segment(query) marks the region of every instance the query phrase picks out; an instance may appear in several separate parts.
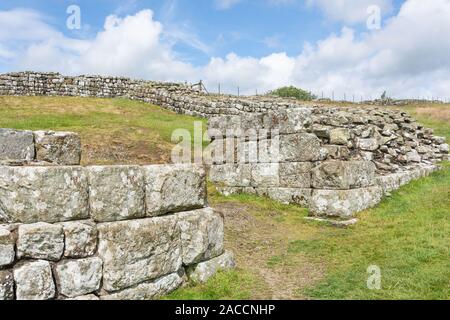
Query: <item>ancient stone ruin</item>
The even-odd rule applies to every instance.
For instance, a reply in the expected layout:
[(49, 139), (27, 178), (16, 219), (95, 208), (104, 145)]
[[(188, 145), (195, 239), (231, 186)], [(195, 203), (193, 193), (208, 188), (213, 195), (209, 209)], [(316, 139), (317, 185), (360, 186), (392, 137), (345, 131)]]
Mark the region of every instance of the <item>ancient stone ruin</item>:
[(233, 254), (224, 251), (223, 236), (223, 217), (209, 208), (206, 200), (205, 171), (202, 166), (192, 165), (104, 166), (79, 167), (81, 147), (79, 137), (74, 133), (21, 131), (2, 129), (0, 133), (0, 259), (0, 300), (59, 299), (155, 299), (174, 290), (189, 280), (204, 282), (219, 270), (233, 267)]
[[(180, 286), (187, 278), (204, 282), (219, 269), (233, 267), (233, 256), (223, 248), (223, 219), (209, 208), (206, 201), (205, 170), (197, 165), (111, 166), (80, 167), (80, 137), (69, 133), (0, 130), (0, 223), (0, 299), (153, 299), (165, 294)], [(264, 96), (242, 97), (208, 95), (186, 84), (162, 83), (114, 77), (86, 76), (68, 77), (55, 73), (24, 72), (0, 75), (0, 95), (86, 96), (107, 98), (124, 97), (151, 103), (176, 112), (208, 118), (212, 145), (234, 156), (231, 161), (219, 153), (213, 154), (209, 168), (209, 177), (224, 194), (246, 192), (308, 207), (313, 217), (349, 220), (355, 213), (377, 204), (383, 196), (414, 179), (425, 176), (439, 168), (438, 162), (448, 159), (449, 145), (402, 111), (378, 107), (332, 107)]]

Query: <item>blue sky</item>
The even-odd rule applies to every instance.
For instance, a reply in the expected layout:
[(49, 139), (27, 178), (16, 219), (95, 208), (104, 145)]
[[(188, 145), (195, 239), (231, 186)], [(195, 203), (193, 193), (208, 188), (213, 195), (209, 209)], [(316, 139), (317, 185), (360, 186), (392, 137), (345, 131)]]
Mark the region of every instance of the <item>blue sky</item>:
[[(29, 69), (67, 73), (92, 73), (120, 75), (158, 80), (193, 81), (202, 78), (214, 89), (218, 83), (231, 92), (239, 85), (244, 92), (265, 91), (280, 85), (298, 85), (318, 93), (324, 91), (327, 97), (334, 90), (336, 95), (347, 94), (368, 97), (386, 90), (397, 96), (429, 95), (448, 96), (448, 70), (450, 63), (443, 53), (436, 56), (435, 50), (439, 49), (449, 56), (448, 41), (436, 49), (437, 44), (429, 39), (422, 39), (428, 34), (439, 36), (447, 35), (450, 27), (445, 21), (450, 8), (450, 0), (429, 0), (426, 8), (421, 0), (338, 0), (130, 0), (126, 1), (110, 0), (44, 0), (40, 1), (2, 0), (0, 6), (0, 52), (0, 71), (5, 72)], [(66, 10), (69, 5), (78, 5), (81, 10), (81, 30), (69, 30), (66, 26), (67, 15)], [(370, 17), (366, 9), (375, 3), (380, 9), (380, 29), (368, 29), (366, 22)], [(430, 84), (431, 79), (439, 79), (438, 84)], [(106, 28), (107, 18), (112, 24)]]

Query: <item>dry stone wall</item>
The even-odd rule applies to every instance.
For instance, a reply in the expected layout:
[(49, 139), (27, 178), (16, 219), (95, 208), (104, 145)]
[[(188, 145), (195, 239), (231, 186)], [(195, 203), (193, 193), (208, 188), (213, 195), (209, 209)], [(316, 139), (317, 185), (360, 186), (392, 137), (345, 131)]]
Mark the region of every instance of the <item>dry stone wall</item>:
[[(261, 113), (249, 113), (236, 116), (222, 116), (210, 118), (208, 127), (216, 149), (225, 151), (213, 158), (210, 173), (211, 180), (219, 185), (219, 190), (225, 194), (246, 192), (266, 196), (285, 203), (293, 203), (309, 207), (313, 216), (349, 219), (356, 213), (379, 203), (383, 195), (414, 179), (425, 176), (438, 168), (437, 163), (448, 158), (449, 146), (442, 137), (434, 136), (432, 130), (423, 127), (406, 114), (401, 112), (374, 108), (327, 108), (301, 107)], [(234, 154), (233, 159), (219, 157), (223, 154)]]
[[(174, 290), (190, 279), (197, 281), (206, 281), (220, 269), (232, 268), (234, 264), (233, 255), (224, 250), (224, 232), (223, 217), (208, 207), (206, 196), (206, 178), (203, 166), (190, 165), (106, 166), (82, 167), (72, 163), (74, 157), (60, 150), (75, 150), (79, 160), (79, 140), (73, 133), (34, 133), (26, 131), (3, 130), (1, 158), (4, 162), (0, 167), (0, 300), (87, 299), (155, 299)], [(45, 152), (38, 152), (43, 144)], [(72, 165), (59, 165), (67, 161)]]

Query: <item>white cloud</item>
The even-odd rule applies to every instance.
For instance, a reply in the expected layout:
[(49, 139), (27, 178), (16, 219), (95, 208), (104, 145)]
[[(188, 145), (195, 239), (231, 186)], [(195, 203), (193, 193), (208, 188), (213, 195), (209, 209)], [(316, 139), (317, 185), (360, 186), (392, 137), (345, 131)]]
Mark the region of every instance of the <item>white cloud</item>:
[(398, 14), (387, 21), (382, 30), (361, 34), (346, 26), (339, 32), (315, 43), (306, 44), (298, 56), (288, 56), (285, 52), (274, 53), (264, 57), (243, 57), (233, 53), (223, 57), (214, 57), (204, 66), (195, 66), (180, 59), (172, 47), (173, 43), (164, 40), (166, 29), (162, 23), (155, 21), (152, 11), (147, 10), (122, 18), (113, 15), (107, 18), (103, 30), (90, 40), (77, 40), (64, 36), (46, 23), (44, 18), (35, 12), (19, 10), (0, 13), (0, 61), (11, 70), (27, 69), (43, 71), (57, 71), (70, 74), (98, 74), (118, 75), (156, 80), (197, 81), (202, 78), (213, 92), (221, 82), (222, 90), (236, 93), (238, 85), (243, 93), (253, 94), (257, 88), (260, 93), (279, 86), (293, 84), (329, 97), (333, 91), (336, 97), (355, 95), (357, 100), (362, 95), (366, 98), (378, 96), (385, 90), (392, 96), (403, 97), (431, 96), (450, 97), (450, 42), (447, 37), (450, 32), (450, 0), (434, 0), (426, 2), (419, 0), (409, 0), (403, 4)]
[(340, 21), (351, 24), (366, 21), (368, 17), (367, 9), (371, 6), (377, 6), (381, 9), (381, 13), (384, 14), (388, 13), (392, 10), (393, 4), (393, 0), (319, 0), (306, 0), (307, 5), (311, 6), (315, 6), (321, 9), (327, 17), (333, 20)]

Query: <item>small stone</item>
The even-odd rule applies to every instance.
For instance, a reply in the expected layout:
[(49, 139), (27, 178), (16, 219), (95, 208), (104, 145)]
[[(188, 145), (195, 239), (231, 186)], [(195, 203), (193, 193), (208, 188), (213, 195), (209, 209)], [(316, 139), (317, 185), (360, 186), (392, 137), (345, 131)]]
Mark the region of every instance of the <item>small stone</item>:
[(61, 165), (79, 165), (81, 158), (81, 142), (80, 137), (78, 134), (70, 132), (37, 131), (36, 131), (34, 133), (36, 148), (36, 154), (37, 160)]
[(439, 147), (440, 152), (443, 153), (449, 153), (450, 149), (450, 146), (447, 144), (441, 144)]
[(61, 294), (67, 297), (76, 297), (97, 291), (100, 287), (102, 276), (102, 259), (95, 257), (76, 260), (69, 260), (58, 263), (55, 268), (55, 276), (58, 287)]
[(88, 221), (81, 221), (79, 222), (70, 222), (62, 223), (65, 239), (65, 247), (64, 256), (70, 258), (82, 258), (86, 257), (91, 256), (95, 253), (97, 246), (97, 231), (95, 223)]
[(14, 268), (14, 278), (16, 286), (16, 296), (17, 300), (48, 300), (54, 298), (55, 294), (55, 285), (53, 279), (51, 267), (49, 261), (37, 260), (39, 261), (27, 262)]
[(177, 214), (181, 231), (181, 241), (183, 261), (184, 266), (193, 264), (216, 257), (222, 254), (224, 250), (223, 248), (224, 232), (223, 217), (209, 208), (180, 213)]
[(189, 279), (195, 282), (200, 283), (204, 283), (206, 282), (219, 271), (228, 270), (235, 268), (234, 254), (227, 250), (224, 254), (216, 258), (200, 263), (195, 266), (188, 268), (187, 272)]
[(338, 128), (330, 131), (330, 144), (335, 145), (342, 145), (346, 146), (351, 138), (350, 130), (345, 128)]
[(357, 139), (357, 148), (367, 151), (374, 151), (378, 149), (379, 148), (379, 144), (376, 138), (370, 138), (368, 139)]
[(4, 227), (0, 226), (0, 268), (10, 265), (14, 262), (15, 258), (15, 251), (14, 247), (15, 243), (13, 235), (11, 231)]
[(4, 270), (0, 270), (0, 301), (7, 300), (13, 300), (14, 298), (14, 282), (13, 275), (11, 271)]
[(37, 224), (20, 225), (18, 229), (17, 252), (18, 258), (25, 258), (42, 259), (54, 261), (58, 261), (62, 256), (64, 248), (64, 240), (63, 229), (61, 225), (54, 225), (46, 223), (35, 223)]

